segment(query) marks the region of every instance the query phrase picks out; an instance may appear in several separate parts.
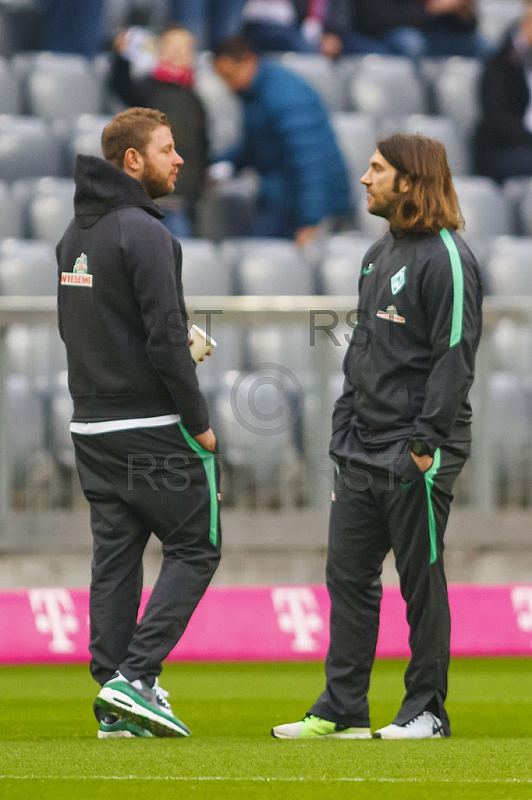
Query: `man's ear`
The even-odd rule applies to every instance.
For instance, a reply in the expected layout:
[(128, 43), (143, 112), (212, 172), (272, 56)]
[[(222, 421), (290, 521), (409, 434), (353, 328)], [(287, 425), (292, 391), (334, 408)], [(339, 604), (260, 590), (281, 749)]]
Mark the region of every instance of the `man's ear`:
[(400, 193), (406, 193), (410, 191), (412, 187), (411, 181), (409, 176), (403, 176), (399, 179), (399, 183), (398, 185)]
[(142, 171), (143, 161), (142, 156), (135, 148), (131, 147), (126, 150), (124, 156), (123, 168), (127, 172), (134, 173)]

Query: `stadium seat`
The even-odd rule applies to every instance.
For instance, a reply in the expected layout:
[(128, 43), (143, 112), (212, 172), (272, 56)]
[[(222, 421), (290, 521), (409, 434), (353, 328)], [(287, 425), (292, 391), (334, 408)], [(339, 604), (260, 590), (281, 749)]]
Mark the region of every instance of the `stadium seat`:
[(343, 106), (342, 88), (335, 70), (331, 62), (327, 57), (317, 54), (307, 54), (292, 52), (285, 52), (277, 59), (281, 65), (297, 74), (314, 87), (330, 112), (340, 111)]
[(506, 180), (502, 186), (502, 190), (508, 206), (512, 225), (512, 232), (518, 235), (524, 235), (524, 230), (523, 221), (521, 217), (521, 204), (529, 186), (532, 182), (532, 178), (528, 177), (515, 177)]
[(339, 146), (343, 154), (347, 164), (353, 186), (357, 186), (361, 176), (367, 171), (369, 160), (375, 150), (377, 137), (375, 119), (371, 115), (353, 112), (340, 112), (332, 115), (332, 122)]
[(7, 430), (9, 458), (7, 460), (11, 488), (19, 492), (31, 484), (31, 472), (44, 450), (45, 438), (44, 409), (40, 398), (32, 389), (29, 379), (25, 375), (8, 375), (6, 391), (7, 397)]
[(470, 157), (467, 137), (456, 125), (452, 119), (436, 115), (414, 114), (404, 117), (382, 119), (379, 128), (380, 135), (388, 135), (396, 131), (400, 131), (410, 134), (421, 134), (440, 141), (445, 146), (448, 162), (453, 176), (469, 175), (470, 171)]
[(523, 375), (532, 375), (532, 329), (524, 325), (520, 325), (510, 319), (505, 318), (498, 323), (492, 334), (493, 358), (493, 363), (496, 370), (504, 370)]
[(308, 385), (312, 366), (312, 353), (310, 344), (309, 325), (295, 323), (286, 325), (258, 325), (249, 330), (247, 335), (246, 352), (246, 367), (252, 371), (256, 371), (261, 363), (268, 362), (277, 365), (280, 371), (286, 370), (288, 374), (295, 376), (294, 380), (303, 387)]
[(358, 281), (362, 259), (367, 250), (376, 241), (372, 237), (353, 234), (343, 234), (329, 238), (321, 265), (321, 281), (324, 295), (346, 295), (353, 298), (358, 294)]
[(529, 397), (526, 390), (526, 379), (519, 375), (506, 371), (496, 371), (491, 375), (489, 384), (490, 418), (492, 422), (486, 434), (491, 438), (491, 449), (496, 455), (496, 470), (499, 491), (509, 504), (521, 504), (523, 496), (526, 492), (531, 466), (530, 452), (531, 436), (531, 420), (529, 405)]
[(293, 242), (287, 240), (251, 238), (227, 240), (221, 244), (222, 258), (230, 271), (234, 274), (236, 291), (240, 294), (257, 295), (308, 295), (314, 293), (314, 281), (311, 267)]
[(524, 4), (521, 0), (487, 0), (479, 0), (478, 5), (478, 26), (479, 32), (486, 40), (491, 47), (496, 47), (500, 42), (512, 23), (514, 22), (523, 14)]
[(56, 327), (40, 326), (13, 325), (8, 328), (6, 338), (7, 342), (8, 368), (10, 373), (23, 375), (29, 379), (34, 387), (42, 393), (48, 392), (52, 378), (57, 373), (66, 369), (66, 350)]
[(233, 478), (233, 485), (239, 486), (239, 495), (251, 494), (255, 496), (258, 506), (290, 497), (290, 485), (293, 481), (297, 462), (297, 453), (294, 442), (296, 421), (302, 412), (302, 398), (297, 398), (296, 402), (290, 397), (291, 387), (282, 373), (274, 370), (264, 370), (260, 372), (244, 373), (227, 373), (214, 401), (214, 417), (217, 431), (224, 454), (224, 462)]
[(19, 81), (4, 58), (0, 57), (0, 114), (18, 114), (22, 112)]
[(250, 236), (253, 230), (256, 205), (257, 181), (250, 175), (242, 175), (208, 188), (204, 193), (197, 205), (196, 225), (199, 236), (216, 241), (237, 236)]
[(479, 111), (478, 85), (483, 63), (476, 59), (457, 57), (451, 57), (440, 61), (433, 87), (437, 114), (451, 118), (466, 134), (471, 132), (478, 117)]
[(230, 276), (226, 264), (221, 260), (217, 246), (212, 242), (204, 239), (182, 238), (181, 242), (183, 257), (182, 279), (186, 297), (190, 296), (227, 295), (231, 294)]
[(499, 186), (489, 178), (471, 176), (473, 177), (458, 177), (454, 180), (454, 184), (458, 199), (465, 222), (464, 238), (468, 241), (480, 238), (508, 234), (512, 232), (512, 227), (509, 209), (505, 198)]
[(76, 158), (78, 154), (92, 155), (102, 158), (101, 141), (101, 137), (103, 129), (112, 118), (110, 115), (92, 114), (82, 114), (75, 120), (69, 137), (67, 146), (69, 157), (69, 171), (73, 173)]
[(67, 372), (63, 371), (57, 374), (54, 382), (50, 405), (51, 450), (55, 461), (61, 466), (73, 469), (75, 465), (74, 451), (69, 429), (73, 408), (72, 398), (68, 389)]
[(486, 266), (491, 292), (496, 295), (532, 295), (532, 237), (499, 236), (494, 240), (491, 254), (487, 261)]
[(11, 237), (18, 237), (22, 236), (23, 229), (22, 224), (22, 213), (20, 204), (9, 186), (4, 181), (0, 181), (0, 239)]
[[(521, 185), (522, 193), (517, 210), (517, 217), (520, 227), (519, 232), (526, 236), (532, 236), (532, 179), (528, 178), (529, 179), (520, 179), (523, 181)], [(508, 189), (505, 185), (505, 190), (508, 191)]]
[(10, 183), (18, 179), (43, 175), (55, 175), (59, 174), (61, 162), (61, 154), (60, 147), (49, 126), (44, 120), (34, 117), (28, 117), (4, 114), (0, 116), (0, 180), (4, 180)]
[(20, 239), (5, 239), (0, 244), (0, 294), (5, 295), (30, 296), (41, 295), (56, 295), (57, 289), (57, 269), (54, 248), (49, 242), (24, 240)]
[(18, 200), (22, 204), (26, 235), (31, 238), (47, 241), (55, 245), (61, 237), (73, 217), (74, 212), (73, 205), (75, 186), (73, 179), (67, 178), (45, 177), (34, 179), (27, 179), (13, 184), (13, 193)]
[(357, 70), (350, 80), (348, 90), (350, 109), (370, 114), (377, 117), (384, 116), (425, 113), (427, 109), (423, 87), (417, 75), (412, 61), (406, 58), (376, 55), (367, 55), (360, 63)]
[(48, 53), (41, 53), (33, 60), (26, 84), (27, 99), (30, 113), (48, 120), (72, 120), (84, 113), (99, 114), (102, 109), (102, 98), (101, 87), (87, 60), (80, 56)]

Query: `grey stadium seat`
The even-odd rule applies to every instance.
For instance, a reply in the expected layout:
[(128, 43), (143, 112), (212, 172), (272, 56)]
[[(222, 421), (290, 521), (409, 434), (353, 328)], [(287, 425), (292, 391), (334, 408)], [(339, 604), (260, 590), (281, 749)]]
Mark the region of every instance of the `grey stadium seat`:
[(491, 254), (487, 261), (486, 266), (490, 288), (493, 294), (500, 295), (532, 295), (532, 237), (499, 236), (494, 240)]
[(57, 290), (57, 269), (54, 248), (50, 243), (46, 242), (16, 239), (5, 239), (0, 244), (0, 294), (28, 296), (41, 295), (55, 295)]
[(41, 53), (33, 62), (27, 81), (26, 87), (30, 113), (51, 120), (63, 119), (70, 120), (84, 113), (99, 113), (102, 108), (102, 96), (101, 87), (87, 60), (80, 56), (49, 53)]
[(74, 215), (73, 202), (75, 187), (73, 179), (52, 177), (25, 180), (16, 182), (13, 186), (13, 192), (23, 207), (27, 235), (31, 238), (45, 240), (55, 245), (61, 237)]
[(435, 115), (415, 114), (404, 117), (382, 119), (379, 129), (380, 135), (388, 135), (399, 130), (408, 134), (420, 134), (439, 141), (443, 144), (446, 150), (447, 158), (452, 174), (457, 176), (470, 174), (470, 158), (467, 137), (456, 125), (451, 118)]
[(426, 104), (423, 87), (417, 75), (412, 61), (406, 58), (376, 55), (368, 55), (362, 60), (350, 81), (348, 91), (350, 107), (354, 110), (371, 114), (375, 116), (385, 116), (405, 114), (426, 113)]
[(10, 187), (3, 181), (0, 181), (0, 239), (8, 237), (18, 237), (22, 236), (22, 213), (21, 206)]
[(471, 131), (479, 115), (478, 87), (482, 66), (481, 61), (471, 58), (451, 57), (442, 61), (433, 87), (438, 114), (451, 118), (463, 130), (467, 132)]
[(327, 108), (332, 112), (342, 110), (343, 101), (340, 81), (331, 62), (327, 57), (317, 54), (305, 54), (293, 52), (285, 52), (277, 59), (281, 65), (297, 74), (308, 82), (317, 91)]
[(34, 117), (28, 117), (4, 114), (0, 116), (0, 180), (11, 182), (21, 178), (32, 177), (42, 175), (59, 175), (61, 161), (60, 147), (49, 126), (44, 120)]
[(78, 154), (92, 155), (102, 158), (101, 141), (101, 137), (103, 129), (112, 118), (110, 115), (92, 114), (81, 114), (74, 122), (73, 128), (70, 136), (68, 146), (70, 166), (73, 171), (76, 158)]
[(215, 415), (217, 430), (224, 452), (224, 461), (234, 473), (237, 483), (263, 497), (282, 494), (294, 473), (297, 457), (294, 441), (294, 429), (298, 416), (302, 411), (301, 403), (294, 406), (289, 397), (290, 387), (286, 386), (282, 375), (275, 371), (265, 370), (246, 374), (228, 373), (215, 399)]
[(221, 244), (222, 257), (230, 270), (234, 271), (237, 290), (240, 294), (257, 295), (308, 295), (314, 293), (314, 283), (312, 269), (296, 246), (290, 240), (253, 238), (227, 240)]
[(32, 389), (29, 380), (23, 375), (8, 375), (6, 389), (7, 401), (8, 462), (10, 485), (12, 489), (19, 490), (26, 488), (31, 479), (32, 466), (36, 464), (40, 454), (44, 452), (45, 436), (45, 431), (43, 407), (40, 398)]
[(333, 115), (331, 120), (339, 146), (345, 158), (350, 174), (352, 185), (357, 186), (360, 179), (368, 169), (369, 159), (375, 150), (377, 137), (375, 119), (369, 114), (350, 112), (341, 112)]
[(532, 236), (532, 179), (528, 179), (523, 186), (523, 193), (518, 208), (518, 217), (521, 227), (521, 232), (526, 236)]
[(353, 298), (358, 294), (358, 281), (362, 259), (367, 250), (376, 241), (372, 237), (353, 234), (343, 234), (329, 238), (321, 265), (321, 280), (324, 294), (331, 295), (346, 295)]
[(512, 23), (516, 21), (523, 13), (525, 6), (522, 0), (483, 0), (479, 0), (478, 5), (478, 28), (480, 33), (487, 41), (491, 46), (496, 47), (500, 42)]
[(464, 238), (468, 241), (475, 238), (490, 237), (512, 233), (512, 225), (507, 201), (498, 185), (488, 177), (458, 177), (453, 181), (465, 222)]
[(21, 113), (21, 99), (20, 88), (18, 79), (5, 59), (0, 57), (0, 113), (17, 114)]
[(183, 268), (182, 273), (185, 296), (218, 295), (228, 295), (232, 294), (230, 282), (229, 270), (221, 259), (217, 246), (211, 241), (203, 239), (183, 238), (181, 242), (183, 257)]

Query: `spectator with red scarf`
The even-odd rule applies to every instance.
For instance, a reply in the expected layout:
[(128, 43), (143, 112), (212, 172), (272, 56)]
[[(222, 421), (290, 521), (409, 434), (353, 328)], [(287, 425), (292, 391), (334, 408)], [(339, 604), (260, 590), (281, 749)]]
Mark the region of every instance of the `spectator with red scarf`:
[(209, 162), (206, 115), (202, 103), (194, 89), (194, 38), (190, 32), (181, 26), (170, 26), (158, 39), (157, 53), (149, 75), (136, 77), (134, 73), (134, 66), (128, 57), (127, 34), (120, 33), (115, 42), (115, 51), (110, 80), (110, 89), (128, 106), (156, 108), (166, 114), (170, 122), (176, 150), (185, 162), (180, 168), (173, 194), (160, 200), (159, 204), (165, 214), (164, 224), (178, 238), (191, 235), (194, 231), (195, 207), (204, 187), (207, 167)]

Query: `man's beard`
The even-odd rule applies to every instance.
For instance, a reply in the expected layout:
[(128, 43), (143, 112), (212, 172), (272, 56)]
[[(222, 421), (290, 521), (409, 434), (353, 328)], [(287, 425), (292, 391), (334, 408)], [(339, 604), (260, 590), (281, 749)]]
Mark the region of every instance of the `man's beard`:
[(395, 216), (395, 212), (398, 204), (398, 200), (392, 199), (385, 203), (378, 204), (374, 202), (372, 207), (367, 209), (370, 214), (381, 217), (389, 221)]
[(154, 169), (149, 161), (145, 162), (143, 177), (141, 181), (147, 192), (152, 199), (160, 198), (173, 192), (173, 188), (169, 188), (169, 177), (167, 176), (166, 178)]

